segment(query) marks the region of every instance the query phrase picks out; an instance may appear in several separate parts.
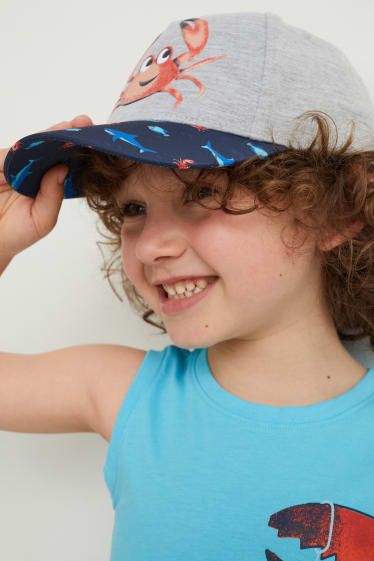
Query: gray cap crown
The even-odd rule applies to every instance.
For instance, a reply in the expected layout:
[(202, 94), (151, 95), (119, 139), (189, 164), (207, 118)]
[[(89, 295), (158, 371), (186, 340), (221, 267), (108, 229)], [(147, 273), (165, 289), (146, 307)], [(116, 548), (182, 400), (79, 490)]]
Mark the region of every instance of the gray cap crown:
[[(193, 77), (161, 82), (157, 92), (114, 109), (108, 119), (108, 123), (159, 118), (185, 124), (198, 123), (202, 126), (259, 140), (272, 142), (272, 131), (276, 143), (287, 145), (298, 122), (294, 119), (306, 111), (323, 111), (335, 120), (339, 133), (338, 146), (342, 145), (350, 131), (352, 120), (355, 121), (355, 140), (351, 148), (362, 149), (374, 142), (374, 106), (363, 80), (340, 49), (328, 42), (304, 30), (285, 23), (278, 15), (272, 13), (240, 12), (200, 16), (186, 21), (205, 20), (208, 25), (207, 39), (203, 49), (182, 67), (197, 66), (179, 75)], [(186, 52), (186, 43), (182, 33), (182, 21), (171, 22), (148, 48), (134, 69), (133, 75), (139, 71), (148, 57), (153, 54), (155, 60), (167, 46), (172, 46), (174, 58)], [(316, 124), (309, 119), (297, 132), (302, 146), (309, 144), (316, 132)], [(172, 87), (182, 95), (182, 101), (175, 106), (176, 97), (169, 92)], [(197, 81), (206, 89), (200, 96)], [(209, 58), (217, 58), (200, 65), (195, 64)]]

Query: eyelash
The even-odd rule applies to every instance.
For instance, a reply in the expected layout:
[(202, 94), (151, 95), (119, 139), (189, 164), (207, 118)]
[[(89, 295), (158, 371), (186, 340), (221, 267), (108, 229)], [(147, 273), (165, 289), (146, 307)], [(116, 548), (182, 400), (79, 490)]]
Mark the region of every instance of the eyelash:
[[(134, 215), (129, 215), (127, 209), (132, 206), (145, 208), (142, 206), (144, 205), (140, 205), (134, 202), (128, 202), (121, 206), (120, 209), (120, 213), (122, 217), (130, 218), (134, 218), (134, 217), (140, 216), (136, 214)], [(201, 187), (198, 193), (202, 190), (206, 190), (208, 189), (212, 192), (216, 193), (220, 192), (216, 189), (211, 188), (207, 187)], [(188, 200), (190, 201), (186, 201), (186, 203), (195, 202), (194, 200)]]

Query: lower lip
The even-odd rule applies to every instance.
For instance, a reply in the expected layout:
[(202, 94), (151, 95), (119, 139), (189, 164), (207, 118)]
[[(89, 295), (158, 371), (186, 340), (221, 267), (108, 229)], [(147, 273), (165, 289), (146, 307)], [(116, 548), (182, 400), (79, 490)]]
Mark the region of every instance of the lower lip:
[(168, 315), (172, 315), (177, 314), (184, 311), (188, 309), (201, 300), (210, 292), (212, 288), (215, 284), (218, 279), (217, 278), (203, 290), (192, 296), (181, 299), (169, 299), (163, 291), (162, 287), (158, 287), (161, 303), (163, 313)]

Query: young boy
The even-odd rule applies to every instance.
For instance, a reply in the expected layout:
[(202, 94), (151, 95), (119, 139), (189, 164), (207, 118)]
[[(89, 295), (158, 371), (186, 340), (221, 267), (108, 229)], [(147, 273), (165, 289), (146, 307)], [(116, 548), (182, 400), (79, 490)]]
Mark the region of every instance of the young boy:
[[(0, 194), (0, 271), (20, 252), (53, 229), (63, 198), (84, 196), (114, 237), (113, 254), (119, 251), (122, 260), (126, 295), (137, 294), (147, 313), (156, 312), (174, 344), (156, 352), (111, 345), (86, 345), (35, 355), (0, 354), (0, 429), (27, 432), (95, 431), (110, 443), (104, 473), (116, 513), (111, 561), (189, 560), (300, 559), (301, 550), (315, 549), (317, 559), (374, 559), (374, 493), (372, 485), (372, 425), (374, 421), (374, 371), (357, 362), (343, 346), (342, 340), (368, 336), (373, 350), (373, 210), (369, 187), (374, 165), (374, 150), (365, 149), (373, 135), (374, 109), (365, 88), (352, 67), (336, 47), (269, 14), (242, 13), (198, 17), (170, 24), (145, 52), (128, 81), (107, 124), (94, 126), (87, 115), (19, 140), (7, 154)], [(289, 142), (295, 118), (313, 108), (332, 116), (340, 133), (353, 118), (362, 124), (343, 146), (331, 146), (327, 119), (314, 115), (318, 135), (305, 128), (299, 148)], [(174, 52), (182, 37), (189, 50)], [(338, 76), (343, 86), (335, 91)]]

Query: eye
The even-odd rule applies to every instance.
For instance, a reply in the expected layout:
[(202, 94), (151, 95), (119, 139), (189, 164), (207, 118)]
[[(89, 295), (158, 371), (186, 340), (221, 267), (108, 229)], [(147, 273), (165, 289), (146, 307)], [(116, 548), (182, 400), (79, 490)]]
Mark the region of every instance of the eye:
[(138, 216), (138, 214), (134, 214), (129, 210), (131, 207), (140, 208), (144, 208), (143, 206), (133, 202), (129, 202), (131, 203), (127, 203), (120, 207), (120, 212), (121, 216), (125, 217), (130, 218)]
[[(208, 186), (201, 186), (197, 192), (198, 194), (198, 198), (200, 198), (202, 197), (199, 197), (199, 193), (204, 192), (202, 191), (208, 192), (208, 196), (212, 195), (214, 193), (219, 193), (219, 190), (216, 188)], [(189, 199), (185, 201), (188, 202), (194, 202), (194, 199)], [(190, 194), (192, 194), (191, 191)], [(204, 198), (206, 198), (205, 196)]]
[[(129, 218), (133, 218), (141, 215), (136, 212), (136, 209), (145, 209), (145, 207), (132, 201), (126, 203), (120, 207), (120, 213), (122, 217)], [(198, 198), (205, 198), (213, 193), (219, 193), (219, 189), (212, 187), (208, 187), (204, 186), (199, 188), (198, 193)], [(184, 202), (189, 203), (194, 202), (194, 199), (186, 198)], [(200, 197), (199, 194), (205, 191), (209, 194), (204, 197)]]
[(166, 47), (160, 52), (157, 58), (156, 63), (159, 64), (165, 63), (170, 57), (171, 53), (171, 49), (170, 47)]
[(144, 72), (152, 65), (153, 61), (153, 56), (151, 55), (144, 60), (141, 66), (139, 71), (140, 73)]

